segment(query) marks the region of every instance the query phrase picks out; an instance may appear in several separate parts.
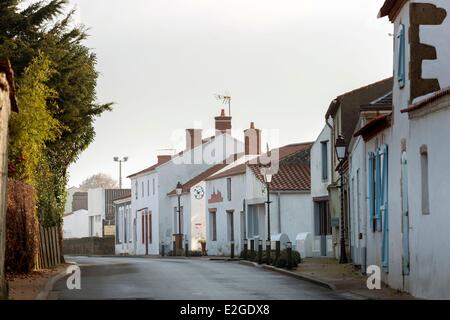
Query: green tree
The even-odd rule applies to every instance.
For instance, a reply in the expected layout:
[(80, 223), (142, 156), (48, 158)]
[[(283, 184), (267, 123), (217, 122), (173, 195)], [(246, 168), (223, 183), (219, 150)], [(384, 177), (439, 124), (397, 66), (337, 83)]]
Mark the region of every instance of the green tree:
[(17, 83), (17, 99), (20, 106), (20, 113), (12, 113), (10, 121), (9, 158), (10, 168), (15, 178), (35, 186), (38, 175), (38, 169), (40, 162), (44, 161), (46, 156), (45, 151), (46, 144), (57, 139), (60, 135), (62, 131), (62, 127), (57, 119), (54, 118), (47, 107), (47, 101), (56, 98), (57, 93), (46, 84), (53, 72), (50, 62), (46, 56), (42, 53), (37, 56), (25, 70), (23, 75)]
[(10, 58), (14, 69), (19, 79), (23, 76), (26, 68), (41, 51), (48, 57), (54, 70), (49, 79), (48, 85), (56, 94), (47, 100), (47, 108), (52, 115), (61, 125), (60, 135), (55, 139), (46, 142), (45, 154), (46, 158), (45, 165), (50, 171), (45, 175), (46, 187), (39, 190), (40, 199), (46, 199), (37, 202), (41, 217), (48, 216), (47, 222), (51, 224), (60, 222), (64, 209), (66, 184), (68, 168), (89, 145), (93, 141), (95, 134), (93, 123), (96, 118), (106, 111), (111, 110), (111, 104), (96, 104), (96, 85), (98, 74), (95, 69), (96, 63), (96, 56), (82, 43), (87, 37), (86, 29), (82, 26), (71, 27), (71, 18), (74, 12), (63, 15), (68, 0), (38, 1), (21, 10), (19, 5), (23, 2), (19, 0), (1, 0), (0, 5), (0, 55)]

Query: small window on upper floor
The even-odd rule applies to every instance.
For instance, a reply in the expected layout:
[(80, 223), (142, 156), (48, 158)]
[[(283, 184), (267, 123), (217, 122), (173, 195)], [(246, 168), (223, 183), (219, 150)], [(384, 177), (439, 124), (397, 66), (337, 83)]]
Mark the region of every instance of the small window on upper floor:
[(401, 88), (403, 88), (405, 84), (406, 62), (406, 47), (405, 26), (402, 24), (400, 24), (399, 29), (397, 36), (398, 48), (398, 65), (397, 76), (400, 89)]
[(135, 185), (135, 198), (138, 199), (138, 183), (136, 180)]
[(227, 200), (230, 201), (231, 201), (231, 178), (227, 178)]
[(321, 142), (321, 154), (322, 164), (321, 162), (322, 170), (322, 180), (324, 181), (328, 180), (328, 141), (325, 141)]
[(420, 148), (421, 170), (421, 187), (422, 201), (421, 199), (422, 205), (422, 214), (426, 215), (430, 214), (429, 190), (429, 171), (428, 152), (427, 147), (428, 146), (424, 145)]

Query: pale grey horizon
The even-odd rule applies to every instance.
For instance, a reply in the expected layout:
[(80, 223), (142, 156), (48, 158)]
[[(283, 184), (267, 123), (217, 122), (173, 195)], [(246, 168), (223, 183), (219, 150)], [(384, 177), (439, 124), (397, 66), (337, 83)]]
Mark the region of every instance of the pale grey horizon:
[[(280, 145), (315, 140), (325, 124), (324, 116), (332, 99), (340, 94), (388, 77), (392, 75), (392, 26), (387, 19), (377, 19), (377, 13), (384, 0), (363, 1), (359, 0), (334, 1), (300, 0), (136, 0), (130, 1), (108, 0), (70, 0), (71, 5), (77, 8), (76, 22), (88, 26), (90, 37), (85, 43), (97, 54), (100, 75), (98, 83), (98, 103), (115, 102), (114, 110), (104, 115), (95, 122), (96, 139), (70, 168), (69, 186), (79, 186), (81, 181), (96, 173), (106, 173), (118, 180), (118, 164), (112, 161), (114, 156), (129, 156), (129, 161), (123, 165), (123, 177), (154, 164), (158, 150), (175, 147), (170, 137), (175, 129), (195, 127), (202, 122), (204, 130), (214, 128), (214, 118), (223, 106), (213, 95), (229, 91), (232, 96), (233, 128), (245, 129), (252, 120), (261, 129), (280, 129)], [(129, 180), (124, 177), (124, 187), (129, 187)]]

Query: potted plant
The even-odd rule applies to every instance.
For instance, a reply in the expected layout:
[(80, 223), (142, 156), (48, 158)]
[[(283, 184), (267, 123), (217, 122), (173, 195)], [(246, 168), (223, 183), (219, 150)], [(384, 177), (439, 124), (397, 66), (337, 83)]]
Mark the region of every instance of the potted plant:
[(206, 241), (205, 239), (201, 239), (199, 240), (198, 241), (198, 242), (201, 246), (201, 251), (203, 256), (206, 256)]

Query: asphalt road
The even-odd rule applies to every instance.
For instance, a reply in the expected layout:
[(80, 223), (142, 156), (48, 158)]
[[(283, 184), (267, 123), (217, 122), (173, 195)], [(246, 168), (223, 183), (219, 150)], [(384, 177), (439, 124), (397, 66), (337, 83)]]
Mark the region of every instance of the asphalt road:
[(81, 269), (81, 290), (68, 290), (66, 283), (67, 279), (63, 278), (56, 283), (51, 294), (52, 298), (67, 300), (81, 299), (94, 300), (116, 299), (135, 300), (210, 300), (290, 300), (331, 299), (346, 299), (337, 293), (311, 283), (250, 266), (242, 265), (236, 262), (214, 261), (203, 259), (186, 259), (110, 257), (68, 257), (67, 260), (77, 262)]

